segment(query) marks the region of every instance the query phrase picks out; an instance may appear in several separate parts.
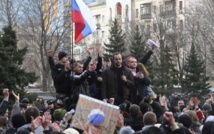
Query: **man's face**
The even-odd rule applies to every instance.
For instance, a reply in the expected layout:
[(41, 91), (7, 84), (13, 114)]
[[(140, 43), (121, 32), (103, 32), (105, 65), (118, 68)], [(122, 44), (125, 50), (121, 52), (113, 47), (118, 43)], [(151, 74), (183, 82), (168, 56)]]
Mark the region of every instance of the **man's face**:
[(89, 65), (89, 70), (91, 71), (95, 71), (96, 67), (96, 63), (95, 62), (91, 62)]
[(62, 58), (61, 61), (62, 63), (66, 63), (68, 60), (68, 56), (66, 56)]
[(184, 101), (178, 101), (178, 105), (179, 107), (184, 106)]
[(130, 68), (135, 69), (137, 66), (137, 60), (134, 58), (130, 58), (129, 60), (129, 64), (128, 64)]
[(79, 73), (79, 74), (83, 72), (83, 64), (77, 63), (77, 64), (74, 68), (74, 72)]
[(119, 55), (114, 55), (113, 59), (114, 65), (118, 68), (120, 68), (122, 65), (122, 58), (121, 54), (117, 54)]

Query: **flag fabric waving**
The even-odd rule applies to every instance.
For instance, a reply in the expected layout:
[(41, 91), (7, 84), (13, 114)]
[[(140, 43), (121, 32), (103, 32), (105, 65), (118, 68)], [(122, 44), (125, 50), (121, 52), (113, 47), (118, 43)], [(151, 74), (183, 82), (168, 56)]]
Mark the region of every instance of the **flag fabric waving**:
[(84, 0), (72, 0), (72, 22), (75, 23), (75, 43), (77, 43), (84, 38), (90, 34), (94, 31), (97, 29), (95, 28), (97, 28), (93, 18), (92, 14), (90, 10), (87, 6), (83, 1)]

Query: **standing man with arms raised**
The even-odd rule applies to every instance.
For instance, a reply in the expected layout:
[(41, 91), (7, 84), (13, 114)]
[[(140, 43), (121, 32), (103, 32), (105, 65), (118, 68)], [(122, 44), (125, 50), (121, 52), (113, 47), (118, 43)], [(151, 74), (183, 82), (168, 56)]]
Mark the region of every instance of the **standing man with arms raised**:
[(103, 78), (101, 91), (102, 97), (105, 101), (108, 101), (113, 104), (118, 105), (124, 102), (129, 97), (130, 91), (134, 86), (134, 78), (132, 74), (131, 70), (126, 67), (122, 65), (122, 57), (120, 53), (114, 53), (113, 56), (113, 63), (110, 68), (109, 68), (104, 71), (102, 76)]

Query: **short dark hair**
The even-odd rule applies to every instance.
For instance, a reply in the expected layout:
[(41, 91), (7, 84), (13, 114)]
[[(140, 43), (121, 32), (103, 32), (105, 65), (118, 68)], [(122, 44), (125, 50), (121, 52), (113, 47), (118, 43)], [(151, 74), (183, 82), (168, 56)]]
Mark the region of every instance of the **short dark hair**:
[(31, 106), (33, 107), (28, 107), (25, 112), (25, 118), (27, 123), (31, 123), (31, 117), (35, 118), (34, 119), (38, 117), (40, 114), (40, 113), (37, 107)]
[(115, 55), (120, 55), (118, 54), (122, 55), (121, 54), (120, 52), (116, 52), (114, 53), (113, 54), (113, 58), (112, 56), (113, 60)]
[(140, 107), (138, 105), (134, 104), (132, 104), (129, 110), (130, 114), (135, 117), (139, 115), (140, 109)]
[(150, 106), (149, 104), (142, 101), (141, 101), (139, 105), (141, 113), (143, 114), (147, 112), (148, 112), (148, 110)]

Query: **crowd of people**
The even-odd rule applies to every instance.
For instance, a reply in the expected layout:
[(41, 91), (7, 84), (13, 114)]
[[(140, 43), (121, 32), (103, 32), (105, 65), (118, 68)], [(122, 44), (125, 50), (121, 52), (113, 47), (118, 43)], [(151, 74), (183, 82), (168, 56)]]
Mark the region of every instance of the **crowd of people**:
[[(134, 56), (128, 56), (123, 65), (121, 53), (114, 53), (108, 63), (104, 63), (99, 51), (97, 51), (98, 55), (96, 60), (91, 58), (91, 52), (88, 52), (88, 56), (83, 62), (70, 59), (66, 53), (62, 51), (58, 53), (58, 60), (57, 64), (53, 59), (52, 54), (49, 50), (49, 61), (51, 73), (56, 91), (56, 99), (45, 102), (41, 97), (31, 102), (27, 97), (20, 100), (19, 94), (12, 91), (11, 92), (7, 88), (3, 90), (4, 99), (2, 101), (0, 105), (0, 134), (82, 134), (96, 134), (89, 129), (81, 130), (71, 126), (72, 118), (75, 113), (76, 104), (80, 93), (119, 107), (120, 111), (115, 129), (115, 134), (199, 134), (214, 134), (214, 115), (213, 111), (214, 105), (214, 101), (212, 94), (208, 93), (207, 98), (204, 104), (195, 96), (183, 97), (173, 93), (172, 96), (158, 95), (152, 90), (150, 84), (149, 73), (146, 68), (146, 64), (153, 52), (154, 47), (144, 55), (139, 62)], [(10, 104), (9, 99), (11, 95), (16, 99), (10, 111), (9, 104)]]

